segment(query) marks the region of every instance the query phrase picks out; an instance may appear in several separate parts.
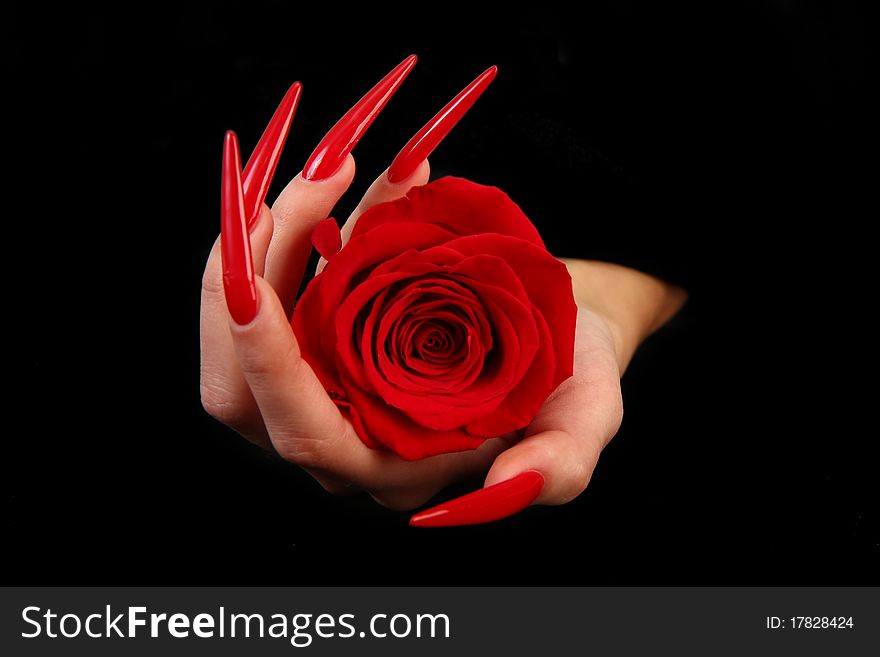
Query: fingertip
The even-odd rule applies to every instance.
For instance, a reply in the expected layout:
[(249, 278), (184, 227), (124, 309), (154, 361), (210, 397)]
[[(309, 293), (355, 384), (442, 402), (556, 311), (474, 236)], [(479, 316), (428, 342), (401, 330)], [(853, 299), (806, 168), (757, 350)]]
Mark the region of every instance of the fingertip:
[(263, 275), (267, 253), (272, 237), (274, 230), (274, 220), (271, 211), (267, 205), (263, 203), (261, 210), (256, 216), (256, 220), (248, 227), (251, 242), (252, 256), (255, 272), (259, 275)]
[(430, 165), (428, 159), (423, 159), (417, 166), (407, 177), (399, 180), (392, 174), (392, 167), (389, 167), (381, 178), (387, 186), (401, 196), (405, 195), (408, 190), (414, 187), (423, 185), (427, 183), (430, 177)]
[(319, 253), (322, 260), (326, 262), (330, 260), (338, 253), (342, 246), (341, 235), (338, 225), (335, 219), (331, 217), (319, 223), (314, 229), (311, 234), (310, 239), (313, 246)]
[(546, 482), (533, 504), (560, 504), (570, 501), (584, 490), (592, 474), (596, 461), (592, 456), (585, 458), (571, 435), (564, 431), (552, 430), (530, 436), (499, 455), (488, 472), (484, 485), (487, 487), (507, 480), (525, 471), (537, 471), (543, 475)]
[(349, 153), (344, 160), (341, 166), (332, 175), (319, 179), (312, 179), (307, 177), (305, 168), (294, 179), (294, 181), (317, 186), (332, 186), (342, 181), (347, 181), (346, 185), (353, 180), (356, 170), (355, 160), (353, 154)]
[(352, 214), (342, 227), (341, 231), (343, 246), (347, 243), (361, 214), (365, 212), (374, 206), (382, 203), (396, 200), (405, 196), (412, 187), (424, 185), (428, 182), (430, 175), (430, 164), (425, 158), (407, 178), (398, 182), (391, 182), (389, 175), (390, 168), (382, 173), (371, 185)]
[(240, 336), (257, 331), (263, 331), (267, 322), (277, 318), (272, 316), (279, 313), (283, 315), (277, 296), (269, 283), (257, 274), (254, 278), (255, 302), (255, 310), (252, 318), (245, 323), (237, 323), (233, 317), (231, 324), (234, 333)]
[(290, 226), (292, 235), (299, 235), (304, 226), (309, 227), (308, 232), (320, 221), (326, 218), (329, 213), (352, 183), (356, 169), (354, 158), (350, 154), (338, 170), (332, 175), (320, 180), (308, 180), (300, 173), (292, 179), (279, 195), (272, 207), (276, 230), (286, 234)]

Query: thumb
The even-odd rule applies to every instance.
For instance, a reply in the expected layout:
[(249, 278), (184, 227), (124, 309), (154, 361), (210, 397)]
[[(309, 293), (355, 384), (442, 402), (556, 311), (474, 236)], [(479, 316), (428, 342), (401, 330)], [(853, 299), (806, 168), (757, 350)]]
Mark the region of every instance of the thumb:
[(512, 479), (527, 471), (535, 471), (543, 476), (544, 484), (533, 504), (563, 504), (575, 498), (585, 489), (589, 482), (601, 451), (601, 442), (583, 437), (577, 439), (565, 430), (547, 430), (530, 436), (498, 456), (489, 471), (484, 484), (486, 488)]

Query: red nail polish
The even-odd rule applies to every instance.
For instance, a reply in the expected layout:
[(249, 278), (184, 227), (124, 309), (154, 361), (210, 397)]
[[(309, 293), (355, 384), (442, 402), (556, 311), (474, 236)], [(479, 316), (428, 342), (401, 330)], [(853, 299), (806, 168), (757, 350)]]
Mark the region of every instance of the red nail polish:
[(276, 167), (281, 155), (297, 106), (301, 94), (302, 86), (299, 82), (295, 82), (286, 93), (265, 130), (245, 167), (243, 175), (244, 202), (249, 229), (253, 227), (259, 217), (262, 206), (268, 192)]
[(323, 258), (329, 262), (342, 248), (341, 232), (335, 219), (329, 218), (316, 225), (311, 234), (311, 243)]
[(529, 506), (539, 496), (544, 484), (544, 477), (538, 471), (526, 471), (508, 480), (454, 499), (412, 516), (409, 523), (413, 527), (439, 527), (485, 523), (507, 517)]
[(392, 183), (398, 183), (408, 178), (416, 169), (421, 162), (427, 158), (477, 100), (496, 76), (498, 67), (494, 66), (485, 71), (456, 96), (417, 133), (410, 140), (396, 156), (388, 172), (388, 180)]
[(361, 138), (378, 114), (397, 90), (417, 62), (416, 55), (411, 55), (393, 70), (377, 84), (353, 107), (344, 115), (324, 137), (310, 157), (304, 169), (304, 177), (308, 180), (321, 180), (329, 177), (338, 171), (345, 159)]
[(241, 326), (253, 320), (257, 311), (257, 296), (255, 284), (250, 241), (245, 217), (244, 198), (241, 176), (241, 161), (238, 141), (234, 132), (228, 131), (225, 136), (223, 156), (221, 194), (221, 252), (224, 287), (228, 309), (234, 321)]

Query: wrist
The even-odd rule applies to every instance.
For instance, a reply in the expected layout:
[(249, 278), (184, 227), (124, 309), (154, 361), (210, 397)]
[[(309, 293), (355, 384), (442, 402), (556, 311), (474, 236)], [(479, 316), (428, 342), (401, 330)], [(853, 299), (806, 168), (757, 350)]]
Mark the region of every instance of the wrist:
[(572, 259), (561, 259), (566, 265), (571, 275), (574, 295), (577, 305), (596, 313), (605, 320), (612, 335), (619, 368), (622, 374), (640, 343), (649, 335), (664, 324), (681, 308), (687, 297), (686, 292), (678, 287), (639, 271), (610, 263)]

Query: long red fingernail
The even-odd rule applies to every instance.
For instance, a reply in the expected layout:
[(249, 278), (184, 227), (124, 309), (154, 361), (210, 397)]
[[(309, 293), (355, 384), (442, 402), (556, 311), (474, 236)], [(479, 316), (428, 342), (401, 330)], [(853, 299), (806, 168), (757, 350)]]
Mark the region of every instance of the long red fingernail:
[(249, 229), (253, 227), (259, 217), (262, 206), (268, 192), (276, 167), (281, 155), (297, 106), (301, 94), (302, 86), (299, 82), (295, 82), (286, 93), (265, 130), (245, 167), (243, 177), (244, 200)]
[(539, 496), (544, 484), (544, 477), (538, 471), (526, 471), (510, 479), (452, 500), (412, 516), (409, 523), (413, 527), (440, 527), (483, 523), (501, 519), (511, 515), (530, 505)]
[(241, 161), (238, 140), (234, 132), (229, 131), (225, 134), (223, 157), (221, 193), (221, 252), (224, 288), (228, 309), (234, 321), (240, 325), (248, 324), (255, 317), (257, 310), (257, 296), (255, 284), (250, 241), (247, 228), (241, 174)]
[(329, 177), (339, 170), (345, 159), (361, 138), (378, 114), (397, 90), (416, 63), (417, 59), (416, 55), (411, 55), (400, 64), (376, 85), (336, 123), (319, 144), (310, 157), (304, 169), (304, 177), (309, 180), (321, 180)]
[(389, 182), (398, 183), (408, 178), (416, 169), (421, 162), (427, 158), (487, 88), (497, 74), (497, 66), (492, 66), (473, 81), (454, 98), (417, 133), (410, 140), (396, 156), (387, 174)]

